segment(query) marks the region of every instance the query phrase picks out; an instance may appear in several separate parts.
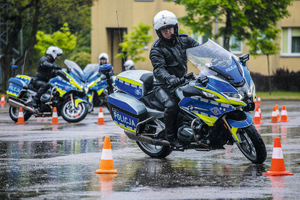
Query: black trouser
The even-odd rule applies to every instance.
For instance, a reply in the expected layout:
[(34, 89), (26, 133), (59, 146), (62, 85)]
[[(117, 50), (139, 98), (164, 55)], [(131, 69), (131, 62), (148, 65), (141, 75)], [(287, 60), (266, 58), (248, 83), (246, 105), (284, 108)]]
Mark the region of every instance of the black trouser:
[(35, 101), (39, 102), (41, 97), (51, 86), (51, 84), (41, 80), (34, 80), (33, 87), (34, 85), (34, 88), (38, 89), (37, 93), (34, 98), (35, 100)]
[(169, 139), (173, 139), (177, 138), (177, 123), (176, 123), (179, 110), (178, 104), (179, 100), (176, 96), (174, 90), (173, 92), (166, 88), (158, 86), (154, 87), (154, 92), (155, 96), (159, 102), (160, 101), (163, 104), (165, 108), (164, 112), (165, 132), (168, 140)]

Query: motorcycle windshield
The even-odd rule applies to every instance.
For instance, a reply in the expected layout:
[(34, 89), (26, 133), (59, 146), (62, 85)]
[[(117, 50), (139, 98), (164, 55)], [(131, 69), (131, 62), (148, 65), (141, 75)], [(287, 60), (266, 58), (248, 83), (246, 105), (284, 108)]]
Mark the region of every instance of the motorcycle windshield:
[(99, 64), (87, 64), (83, 71), (84, 72), (86, 73), (97, 72), (99, 71)]
[(69, 60), (65, 60), (64, 62), (66, 66), (70, 69), (81, 79), (85, 79), (85, 77), (82, 69), (74, 62)]
[(187, 56), (190, 61), (203, 73), (207, 75), (215, 74), (216, 73), (222, 76), (230, 81), (230, 82), (237, 83), (241, 82), (243, 79), (243, 70), (238, 63), (238, 60), (236, 56), (229, 52), (219, 45), (213, 41), (209, 39), (208, 41), (202, 45), (193, 48), (187, 49)]

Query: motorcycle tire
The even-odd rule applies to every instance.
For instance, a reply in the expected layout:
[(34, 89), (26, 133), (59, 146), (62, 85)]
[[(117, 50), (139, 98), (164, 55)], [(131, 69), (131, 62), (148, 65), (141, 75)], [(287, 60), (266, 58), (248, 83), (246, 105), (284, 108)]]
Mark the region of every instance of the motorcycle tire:
[[(19, 108), (14, 107), (10, 106), (9, 111), (10, 118), (15, 122), (19, 121), (18, 120), (19, 112)], [(32, 113), (24, 109), (23, 108), (24, 121), (26, 121), (31, 117)]]
[(171, 148), (168, 146), (160, 146), (152, 145), (150, 144), (137, 141), (136, 142), (137, 144), (142, 151), (151, 157), (156, 158), (164, 158), (171, 154), (172, 152)]
[(239, 129), (238, 130), (236, 134), (237, 134), (241, 140), (240, 143), (236, 141), (236, 144), (240, 150), (250, 161), (254, 163), (259, 164), (263, 163), (266, 160), (267, 154), (266, 148), (264, 143), (259, 133), (253, 124), (248, 127)]
[(86, 103), (82, 102), (79, 103), (77, 107), (74, 107), (71, 100), (69, 100), (65, 102), (64, 103), (61, 110), (61, 115), (65, 121), (69, 122), (70, 123), (75, 123), (79, 122), (85, 118), (88, 113), (88, 106)]

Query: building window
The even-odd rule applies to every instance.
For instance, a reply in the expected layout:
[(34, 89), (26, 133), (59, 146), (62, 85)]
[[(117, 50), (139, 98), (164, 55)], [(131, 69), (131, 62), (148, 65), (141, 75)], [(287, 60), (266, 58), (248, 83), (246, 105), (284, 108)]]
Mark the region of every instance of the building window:
[(300, 56), (300, 28), (282, 28), (281, 50), (281, 55), (284, 56)]
[[(238, 40), (237, 39), (235, 36), (231, 36), (230, 39), (230, 45), (229, 43), (230, 48), (229, 49), (231, 53), (238, 55), (242, 54), (242, 41)], [(225, 39), (221, 38), (221, 43), (224, 48), (224, 40)]]
[(199, 36), (193, 33), (192, 36), (199, 44), (203, 44), (208, 41), (209, 37), (209, 35), (210, 34), (206, 33), (203, 35)]

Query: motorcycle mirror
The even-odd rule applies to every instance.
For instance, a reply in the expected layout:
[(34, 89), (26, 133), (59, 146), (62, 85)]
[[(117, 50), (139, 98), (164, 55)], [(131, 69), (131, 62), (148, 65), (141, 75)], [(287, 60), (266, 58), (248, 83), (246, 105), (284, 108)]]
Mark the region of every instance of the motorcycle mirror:
[(70, 73), (71, 71), (71, 70), (68, 66), (67, 68), (67, 72)]
[(241, 56), (240, 55), (239, 59), (241, 63), (245, 66), (246, 66), (246, 63), (249, 59), (249, 54), (245, 54)]

